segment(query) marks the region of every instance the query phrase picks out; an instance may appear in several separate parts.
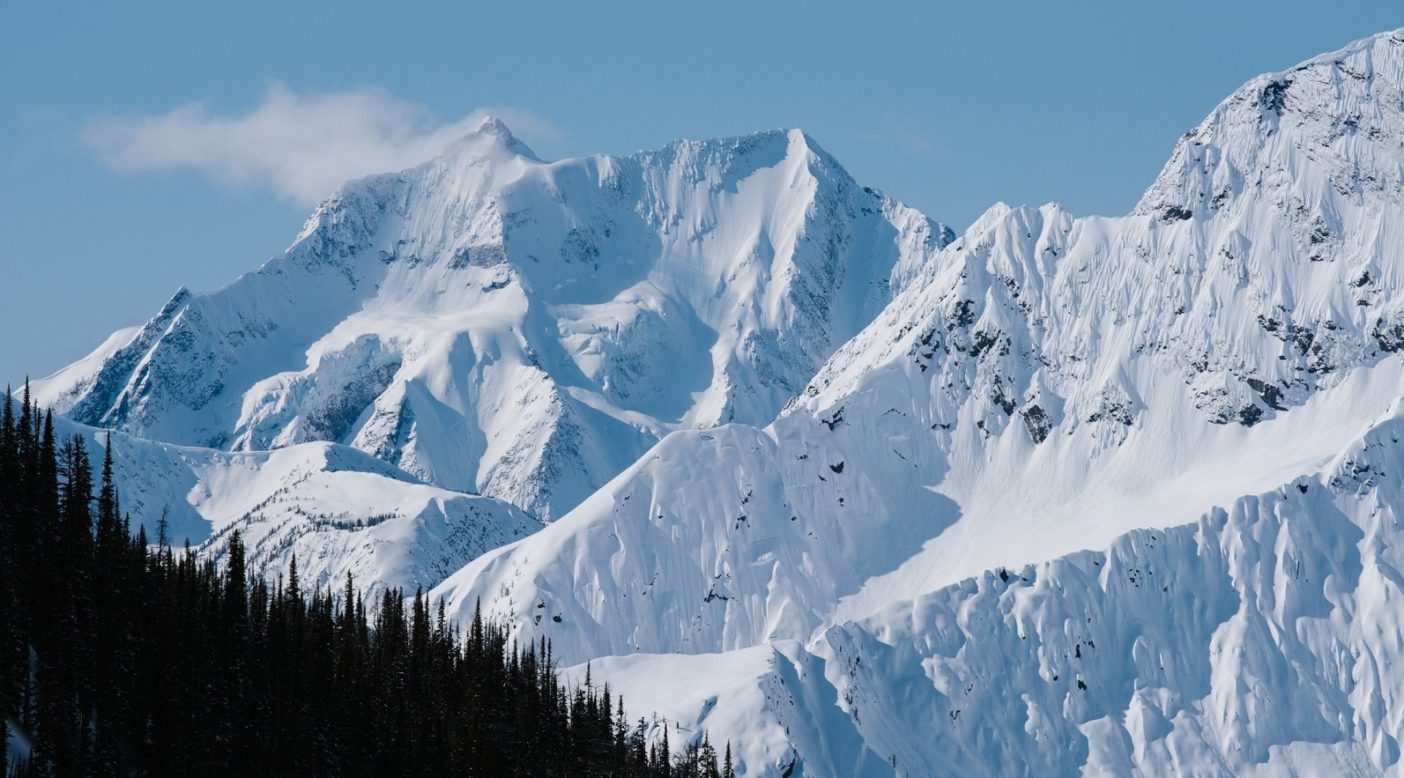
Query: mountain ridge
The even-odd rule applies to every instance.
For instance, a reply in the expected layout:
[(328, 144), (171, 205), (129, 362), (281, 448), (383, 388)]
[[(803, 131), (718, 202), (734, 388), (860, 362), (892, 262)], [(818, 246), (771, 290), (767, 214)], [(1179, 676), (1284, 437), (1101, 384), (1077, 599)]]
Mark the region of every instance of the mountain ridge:
[[(287, 254), (209, 295), (177, 294), (127, 345), (84, 360), (92, 374), (65, 372), (35, 384), (37, 396), (78, 420), (184, 444), (257, 451), (306, 440), (335, 440), (366, 450), (442, 486), (501, 497), (549, 520), (624, 467), (664, 431), (739, 418), (766, 421), (830, 352), (868, 319), (950, 231), (856, 183), (803, 132), (777, 131), (708, 142), (678, 141), (656, 152), (541, 162), (491, 120), (442, 157), (412, 170), (354, 181), (318, 207)], [(684, 371), (662, 371), (663, 355), (682, 348)]]

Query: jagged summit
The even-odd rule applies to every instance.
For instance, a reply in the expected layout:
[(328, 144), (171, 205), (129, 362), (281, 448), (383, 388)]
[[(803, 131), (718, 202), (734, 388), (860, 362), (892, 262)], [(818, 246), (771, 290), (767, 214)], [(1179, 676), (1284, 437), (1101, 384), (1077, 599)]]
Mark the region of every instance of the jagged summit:
[(505, 123), (496, 116), (485, 116), (478, 128), (457, 140), (446, 149), (440, 158), (451, 158), (469, 155), (502, 154), (516, 156), (534, 162), (543, 162), (527, 144), (514, 135)]
[(477, 130), (478, 134), (490, 134), (507, 139), (513, 139), (514, 137), (506, 124), (496, 117), (489, 115), (484, 118)]
[(812, 136), (798, 128), (778, 128), (741, 135), (702, 140), (676, 140), (657, 150), (638, 151), (628, 157), (647, 165), (658, 160), (669, 160), (674, 164), (695, 164), (700, 161), (704, 164), (717, 164), (739, 176), (748, 170), (783, 165), (794, 172), (803, 169), (820, 178), (837, 178), (852, 181), (840, 162), (823, 149)]
[(1404, 108), (1399, 97), (1404, 87), (1404, 29), (1371, 36), (1283, 71), (1256, 77), (1223, 101), (1202, 123), (1179, 139), (1168, 163), (1137, 206), (1136, 213), (1154, 213), (1171, 220), (1213, 213), (1231, 206), (1243, 194), (1288, 201), (1285, 206), (1303, 209), (1328, 208), (1335, 199), (1354, 201), (1378, 196), (1397, 198), (1400, 191)]
[(813, 154), (836, 166), (841, 167), (808, 133), (798, 128), (773, 128), (738, 135), (704, 139), (677, 139), (667, 144), (660, 150), (640, 150), (629, 156), (645, 157), (679, 148), (705, 149), (712, 148), (733, 150), (740, 156), (758, 153), (773, 157), (791, 154)]

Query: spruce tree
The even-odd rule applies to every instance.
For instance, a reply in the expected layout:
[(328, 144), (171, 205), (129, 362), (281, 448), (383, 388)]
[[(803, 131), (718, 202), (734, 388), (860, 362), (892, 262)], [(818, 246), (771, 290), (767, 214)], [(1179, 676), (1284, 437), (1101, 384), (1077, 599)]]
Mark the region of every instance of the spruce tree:
[[(24, 607), (18, 566), (20, 533), (16, 508), (18, 465), (12, 392), (7, 385), (0, 414), (0, 711), (18, 711), (21, 706), (23, 684), (25, 649)], [(0, 735), (0, 753), (8, 753), (8, 727)]]
[[(484, 620), (478, 607), (465, 635), (448, 620), (445, 605), (418, 591), (381, 590), (376, 610), (348, 574), (340, 593), (316, 584), (307, 592), (291, 558), (286, 584), (271, 585), (252, 571), (241, 532), (229, 532), (223, 570), (190, 550), (173, 554), (164, 515), (155, 547), (147, 547), (144, 526), (122, 515), (116, 481), (121, 452), (108, 437), (95, 488), (87, 444), (79, 437), (56, 444), (52, 418), (27, 403), (0, 413), (0, 616), (6, 629), (0, 647), (0, 714), (34, 744), (29, 761), (10, 770), (34, 775), (235, 774), (515, 776), (627, 776), (647, 778), (674, 774), (667, 723), (650, 751), (644, 719), (631, 732), (622, 700), (588, 670), (584, 686), (567, 689), (558, 677), (549, 640), (517, 643), (507, 629)], [(707, 774), (709, 739), (685, 748), (677, 775)]]

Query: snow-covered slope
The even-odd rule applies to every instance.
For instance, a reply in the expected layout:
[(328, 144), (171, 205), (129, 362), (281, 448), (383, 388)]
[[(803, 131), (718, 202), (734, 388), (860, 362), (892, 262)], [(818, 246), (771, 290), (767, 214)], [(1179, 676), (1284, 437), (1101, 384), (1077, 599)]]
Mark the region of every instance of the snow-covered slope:
[(1044, 774), (1082, 769), (1095, 774), (1204, 775), (1366, 775), (1401, 772), (1399, 736), (1404, 730), (1404, 678), (1395, 670), (1404, 659), (1404, 514), (1404, 444), (1404, 406), (1397, 401), (1377, 424), (1318, 471), (1212, 509), (1194, 524), (1130, 532), (1099, 552), (1083, 552), (1036, 565), (986, 573), (827, 631), (819, 648), (829, 659), (827, 669), (873, 751), (892, 755), (910, 775), (938, 774), (954, 759), (975, 775)]
[(890, 763), (868, 749), (853, 719), (839, 707), (839, 693), (824, 675), (824, 663), (791, 640), (726, 653), (679, 655), (638, 654), (614, 657), (565, 669), (567, 683), (608, 683), (630, 711), (651, 713), (644, 718), (646, 737), (659, 739), (667, 725), (672, 744), (711, 737), (719, 752), (729, 744), (736, 762), (751, 776), (762, 766), (772, 766), (781, 775), (825, 774), (847, 776), (891, 776)]
[(494, 499), (450, 491), (424, 483), (358, 450), (336, 444), (306, 443), (266, 452), (232, 454), (202, 450), (187, 459), (196, 485), (186, 498), (211, 524), (213, 532), (198, 549), (201, 554), (220, 561), (227, 550), (229, 534), (237, 528), (244, 540), (250, 570), (269, 577), (285, 573), (295, 554), (300, 575), (307, 584), (337, 585), (349, 571), (370, 593), (383, 587), (430, 588), (467, 562), (492, 549), (533, 533), (541, 524), (514, 506)]
[[(1404, 393), (1404, 232), (1404, 32), (1383, 34), (1243, 86), (1184, 139), (1131, 216), (1076, 219), (1059, 208), (995, 208), (916, 273), (872, 323), (836, 353), (772, 424), (675, 432), (553, 526), (473, 562), (434, 590), (462, 614), (481, 598), (486, 613), (515, 622), (524, 635), (547, 635), (571, 662), (613, 655), (729, 652), (741, 674), (761, 679), (754, 648), (793, 640), (818, 659), (869, 750), (908, 775), (1103, 772), (1188, 773), (1398, 771), (1399, 688), (1386, 671), (1402, 644), (1393, 506), (1404, 454), (1397, 445), (1395, 400)], [(693, 711), (717, 738), (777, 731), (773, 707), (738, 701), (726, 713), (714, 679), (698, 678)], [(794, 739), (789, 757), (753, 751), (751, 768), (778, 771), (795, 757), (817, 775), (850, 774), (853, 744), (832, 751)], [(653, 660), (658, 678), (685, 672), (691, 659)], [(1084, 670), (1080, 652), (1105, 651)]]
[(367, 590), (378, 591), (381, 587), (430, 588), (468, 561), (493, 548), (529, 535), (541, 525), (516, 507), (490, 498), (453, 492), (424, 483), (360, 451), (339, 444), (304, 443), (269, 452), (233, 453), (147, 441), (124, 433), (99, 430), (55, 416), (55, 434), (60, 440), (82, 436), (97, 461), (108, 444), (114, 445), (114, 472), (123, 511), (156, 543), (164, 516), (169, 543), (178, 548), (187, 543), (201, 554), (219, 561), (227, 550), (230, 532), (239, 529), (245, 541), (250, 571), (271, 578), (284, 574), (294, 553), (306, 585), (339, 585), (349, 571)]
[(499, 497), (547, 520), (560, 515), (637, 458), (666, 431), (734, 421), (766, 424), (837, 347), (865, 325), (952, 236), (924, 216), (859, 185), (803, 132), (781, 131), (706, 142), (677, 142), (655, 152), (543, 162), (493, 119), (438, 158), (416, 169), (350, 183), (317, 210), (287, 253), (217, 292), (198, 296), (182, 290), (144, 328), (116, 336), (92, 356), (35, 386), (41, 400), (82, 423), (116, 427), (147, 438), (234, 451), (256, 451), (314, 441), (338, 442), (360, 449), (442, 487)]

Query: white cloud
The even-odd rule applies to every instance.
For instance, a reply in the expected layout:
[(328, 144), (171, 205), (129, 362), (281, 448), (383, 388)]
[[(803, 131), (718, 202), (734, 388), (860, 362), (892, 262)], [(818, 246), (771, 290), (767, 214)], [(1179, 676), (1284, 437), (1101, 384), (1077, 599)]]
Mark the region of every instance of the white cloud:
[(189, 103), (157, 115), (103, 116), (88, 121), (81, 139), (112, 169), (127, 172), (191, 169), (219, 182), (240, 187), (266, 187), (300, 205), (313, 205), (345, 181), (373, 173), (402, 169), (433, 158), (455, 139), (478, 128), (486, 115), (498, 116), (526, 142), (558, 142), (563, 134), (546, 120), (527, 111), (510, 107), (484, 108), (447, 123), (437, 119), (422, 105), (400, 99), (380, 88), (365, 88), (329, 93), (297, 93), (277, 82), (270, 84), (260, 104), (243, 114), (215, 114), (202, 103)]

